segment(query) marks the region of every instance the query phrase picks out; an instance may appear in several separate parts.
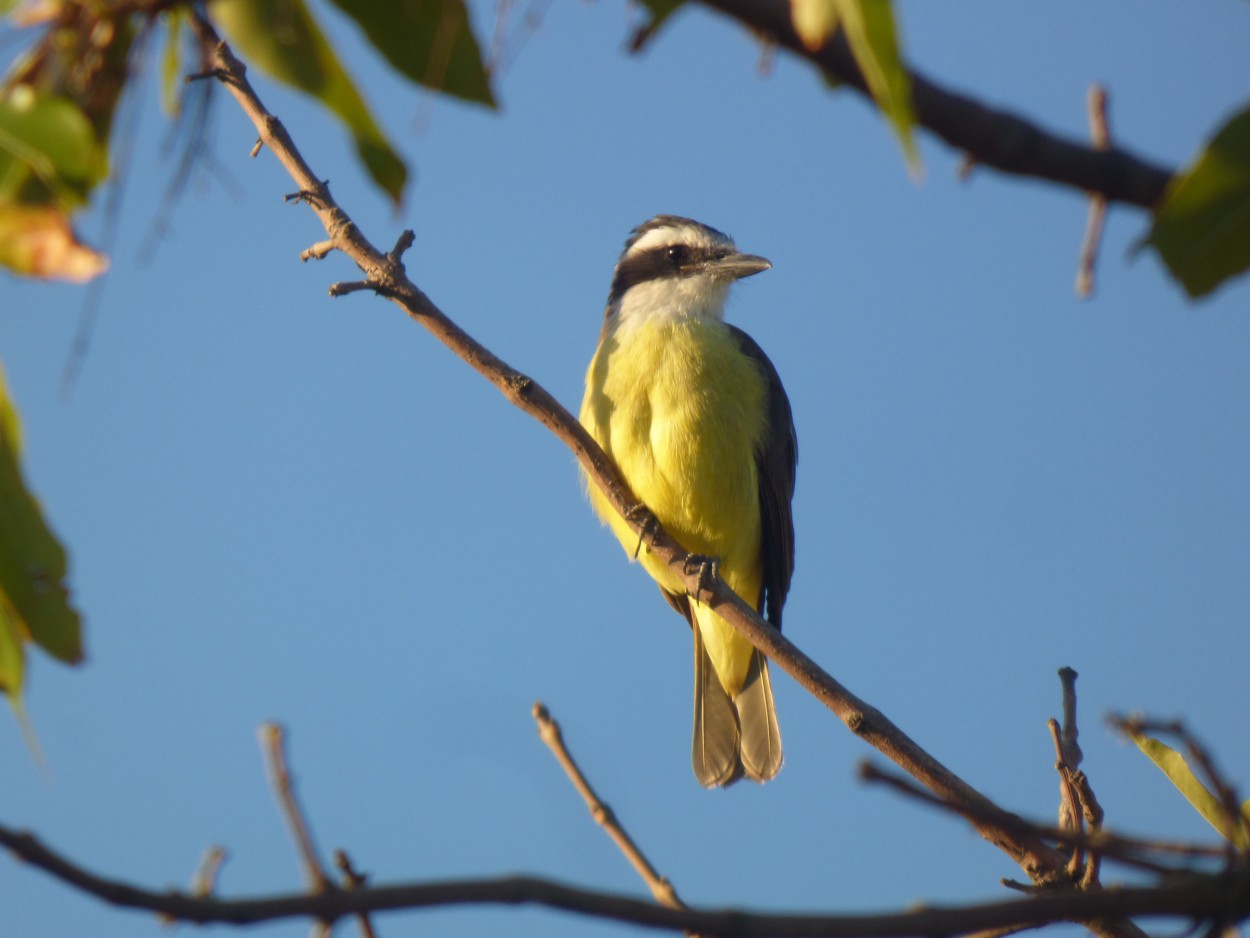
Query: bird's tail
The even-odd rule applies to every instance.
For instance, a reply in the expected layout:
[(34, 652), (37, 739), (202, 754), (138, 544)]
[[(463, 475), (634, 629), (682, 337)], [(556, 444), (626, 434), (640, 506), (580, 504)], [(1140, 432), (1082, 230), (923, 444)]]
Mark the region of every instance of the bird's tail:
[(782, 764), (782, 749), (767, 661), (759, 650), (754, 650), (745, 685), (734, 700), (741, 731), (740, 758), (746, 778), (761, 782), (768, 781), (778, 773)]
[(695, 704), (692, 764), (697, 779), (705, 788), (729, 785), (743, 776), (761, 782), (774, 778), (783, 762), (780, 737), (766, 659), (758, 650), (754, 650), (745, 685), (736, 698), (731, 698), (721, 685), (702, 640), (700, 629), (696, 625), (693, 629), (695, 646)]

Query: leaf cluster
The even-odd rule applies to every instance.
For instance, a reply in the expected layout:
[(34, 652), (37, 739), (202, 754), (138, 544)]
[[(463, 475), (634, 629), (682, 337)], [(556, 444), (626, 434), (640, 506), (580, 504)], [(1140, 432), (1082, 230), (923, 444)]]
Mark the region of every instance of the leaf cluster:
[[(12, 24), (37, 34), (0, 81), (0, 264), (22, 275), (82, 282), (107, 269), (105, 254), (81, 241), (72, 226), (76, 213), (87, 206), (95, 189), (110, 177), (110, 134), (120, 100), (143, 75), (145, 41), (152, 32), (164, 33), (164, 52), (160, 67), (165, 111), (177, 117), (189, 1), (149, 0), (106, 4), (84, 0), (52, 0), (28, 7), (0, 6)], [(215, 0), (208, 8), (227, 36), (259, 70), (312, 96), (347, 129), (366, 174), (396, 205), (401, 201), (410, 172), (381, 127), (307, 0)], [(405, 79), (425, 88), (493, 108), (495, 102), (488, 72), (463, 0), (333, 0), (334, 6), (357, 26), (368, 43)]]

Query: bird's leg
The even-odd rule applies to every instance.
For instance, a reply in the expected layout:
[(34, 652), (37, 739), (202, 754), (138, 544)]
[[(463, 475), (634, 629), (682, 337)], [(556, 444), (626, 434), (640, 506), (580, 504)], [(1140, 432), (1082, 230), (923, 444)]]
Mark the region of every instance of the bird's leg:
[(684, 571), (687, 576), (697, 571), (698, 575), (697, 587), (693, 597), (696, 601), (701, 601), (700, 597), (706, 588), (710, 593), (712, 581), (719, 575), (719, 559), (715, 557), (693, 553), (688, 553), (684, 561)]
[(639, 537), (632, 559), (637, 560), (645, 540), (653, 545), (656, 534), (659, 528), (659, 523), (656, 517), (644, 503), (638, 502), (632, 506), (625, 512), (624, 517), (627, 521), (639, 523), (640, 527)]

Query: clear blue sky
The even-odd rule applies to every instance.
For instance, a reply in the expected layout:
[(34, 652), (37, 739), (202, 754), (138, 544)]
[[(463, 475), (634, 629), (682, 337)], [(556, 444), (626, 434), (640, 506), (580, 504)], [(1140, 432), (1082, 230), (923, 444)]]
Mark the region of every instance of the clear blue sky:
[[(254, 730), (265, 719), (286, 723), (301, 793), (325, 853), (340, 845), (382, 882), (524, 871), (641, 895), (644, 889), (582, 807), (532, 728), (530, 704), (545, 699), (589, 775), (660, 869), (693, 904), (858, 911), (1004, 896), (996, 880), (1020, 872), (961, 824), (853, 781), (854, 764), (871, 753), (785, 676), (775, 682), (788, 763), (775, 783), (705, 793), (689, 771), (691, 676), (688, 630), (587, 509), (570, 454), (389, 304), (362, 294), (331, 301), (325, 287), (354, 273), (343, 257), (301, 265), (297, 253), (322, 235), (311, 212), (280, 200), (293, 187), (268, 154), (246, 159), (256, 134), (222, 94), (211, 133), (218, 174), (197, 177), (150, 262), (138, 258), (174, 167), (152, 87), (145, 91), (113, 263), (85, 370), (67, 402), (57, 392), (85, 293), (5, 278), (0, 351), (26, 424), (26, 474), (72, 554), (72, 588), (86, 619), (89, 663), (74, 671), (33, 656), (29, 706), (53, 778), (30, 763), (14, 720), (0, 717), (4, 823), (28, 827), (96, 870), (153, 887), (185, 884), (206, 844), (230, 849), (219, 890), (230, 897), (300, 889), (300, 872), (262, 772)], [(786, 630), (806, 651), (974, 785), (1019, 813), (1052, 819), (1058, 796), (1045, 720), (1059, 711), (1058, 667), (1078, 669), (1087, 771), (1115, 829), (1184, 838), (1210, 833), (1148, 765), (1101, 724), (1110, 709), (1186, 716), (1234, 778), (1250, 781), (1245, 722), (1250, 601), (1250, 280), (1190, 305), (1149, 255), (1128, 256), (1146, 221), (1137, 209), (1111, 211), (1094, 300), (1078, 302), (1071, 288), (1087, 207), (1079, 193), (981, 171), (957, 181), (958, 155), (922, 133), (927, 180), (914, 185), (884, 124), (857, 96), (830, 92), (804, 65), (783, 57), (761, 78), (758, 49), (737, 27), (695, 9), (680, 15), (641, 58), (622, 54), (631, 14), (618, 0), (549, 5), (499, 81), (500, 114), (416, 95), (361, 53), (352, 62), (378, 113), (414, 166), (416, 181), (398, 218), (359, 175), (339, 127), (263, 78), (257, 86), (366, 233), (384, 247), (412, 226), (411, 275), (444, 310), (496, 352), (575, 408), (617, 252), (631, 227), (658, 211), (688, 214), (729, 232), (775, 267), (736, 290), (729, 315), (767, 349), (789, 388), (802, 449), (795, 512), (799, 553)], [(1146, 157), (1177, 165), (1246, 97), (1250, 10), (1240, 1), (1122, 3), (901, 3), (899, 12), (913, 63), (940, 81), (1084, 138), (1087, 84), (1108, 84), (1114, 136)], [(27, 937), (160, 935), (154, 920), (104, 907), (0, 856), (0, 903), (7, 933)], [(380, 918), (382, 934), (619, 935), (624, 930), (548, 913), (468, 910)], [(251, 931), (275, 938), (308, 934), (301, 921)], [(480, 35), (490, 36), (494, 4), (476, 7)], [(359, 50), (349, 28), (326, 12), (342, 42)]]

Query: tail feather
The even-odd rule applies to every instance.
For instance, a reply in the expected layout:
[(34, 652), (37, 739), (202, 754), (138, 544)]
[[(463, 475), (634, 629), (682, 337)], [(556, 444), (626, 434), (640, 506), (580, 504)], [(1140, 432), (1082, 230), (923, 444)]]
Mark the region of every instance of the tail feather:
[(692, 766), (699, 783), (705, 787), (717, 787), (730, 784), (742, 775), (743, 768), (739, 752), (741, 734), (738, 712), (734, 703), (722, 687), (703, 643), (700, 631), (696, 625), (693, 629), (694, 638), (695, 680), (694, 728), (692, 751)]
[(740, 731), (740, 757), (745, 777), (762, 783), (771, 779), (778, 773), (782, 764), (782, 748), (766, 658), (756, 649), (753, 654), (745, 685), (733, 702), (736, 708)]

